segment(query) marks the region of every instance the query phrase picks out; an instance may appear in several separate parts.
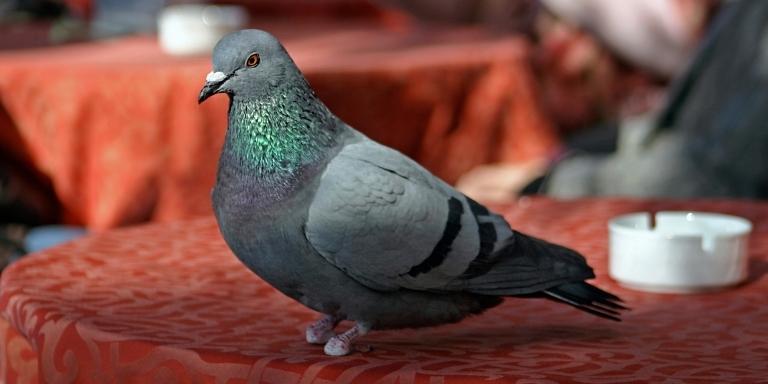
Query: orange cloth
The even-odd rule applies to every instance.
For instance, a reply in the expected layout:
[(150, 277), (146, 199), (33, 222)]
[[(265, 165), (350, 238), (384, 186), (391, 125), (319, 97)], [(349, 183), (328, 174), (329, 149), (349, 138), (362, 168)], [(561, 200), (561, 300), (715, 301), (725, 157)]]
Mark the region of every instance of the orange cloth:
[[(546, 300), (510, 299), (499, 307), (457, 324), (418, 330), (376, 331), (358, 340), (372, 345), (372, 351), (338, 358), (323, 356), (322, 347), (305, 344), (303, 329), (318, 315), (274, 290), (239, 263), (224, 244), (212, 218), (156, 224), (106, 232), (29, 256), (4, 271), (0, 285), (0, 372), (5, 382), (25, 382), (236, 383), (477, 383), (546, 382), (613, 383), (623, 382), (763, 382), (768, 368), (768, 273), (768, 203), (737, 201), (699, 201), (677, 202), (597, 199), (561, 202), (547, 199), (526, 199), (500, 210), (516, 229), (570, 246), (584, 253), (597, 273), (596, 284), (622, 297), (632, 309), (621, 323), (610, 322)], [(745, 216), (754, 223), (749, 252), (753, 259), (748, 283), (721, 292), (695, 295), (671, 295), (642, 293), (623, 289), (607, 278), (607, 219), (631, 211), (671, 209), (715, 211)]]
[[(226, 126), (227, 99), (222, 94), (199, 107), (195, 101), (211, 63), (208, 57), (181, 58), (164, 55), (153, 38), (132, 38), (119, 40), (0, 54), (0, 102), (10, 118), (0, 129), (0, 149), (19, 153), (50, 178), (64, 208), (66, 221), (101, 229), (149, 220), (161, 221), (210, 214), (209, 195)], [(388, 29), (361, 24), (338, 25), (318, 24), (288, 26), (280, 23), (260, 25), (280, 37), (319, 95), (337, 115), (363, 132), (414, 157), (450, 183), (477, 164), (499, 161), (515, 161), (547, 156), (558, 144), (555, 133), (539, 108), (529, 62), (529, 46), (520, 37), (494, 36), (476, 30)]]

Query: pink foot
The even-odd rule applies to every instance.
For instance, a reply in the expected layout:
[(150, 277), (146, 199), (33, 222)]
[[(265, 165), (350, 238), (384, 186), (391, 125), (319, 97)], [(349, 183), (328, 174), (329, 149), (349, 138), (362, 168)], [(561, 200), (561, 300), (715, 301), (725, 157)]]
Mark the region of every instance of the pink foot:
[(332, 356), (341, 356), (349, 354), (353, 349), (352, 341), (362, 335), (366, 334), (369, 330), (370, 326), (357, 321), (354, 326), (345, 332), (330, 338), (325, 345), (324, 350), (325, 354)]
[(324, 344), (336, 334), (332, 331), (341, 320), (331, 315), (326, 315), (314, 323), (307, 327), (305, 334), (307, 342), (311, 344)]

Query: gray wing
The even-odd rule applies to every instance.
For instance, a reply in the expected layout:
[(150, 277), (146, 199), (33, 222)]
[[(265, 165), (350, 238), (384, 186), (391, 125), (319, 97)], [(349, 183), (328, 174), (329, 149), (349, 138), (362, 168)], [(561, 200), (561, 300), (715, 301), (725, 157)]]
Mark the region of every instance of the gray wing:
[(378, 290), (392, 290), (403, 288), (423, 290), (443, 289), (466, 271), (481, 249), (478, 224), (465, 197), (398, 152), (368, 140), (347, 146), (331, 161), (323, 175), (314, 200), (310, 207), (305, 233), (312, 246), (326, 259), (363, 284)]

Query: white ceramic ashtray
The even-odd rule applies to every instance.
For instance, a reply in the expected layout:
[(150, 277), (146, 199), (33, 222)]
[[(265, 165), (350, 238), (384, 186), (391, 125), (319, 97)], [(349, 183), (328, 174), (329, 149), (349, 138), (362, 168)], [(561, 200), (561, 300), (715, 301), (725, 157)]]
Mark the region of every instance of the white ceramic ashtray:
[(747, 242), (753, 225), (747, 220), (739, 217), (721, 214), (698, 212), (658, 212), (655, 216), (655, 227), (649, 213), (634, 213), (616, 217), (609, 222), (610, 238), (610, 275), (621, 284), (630, 288), (648, 291), (678, 293), (708, 291), (741, 283), (747, 276), (748, 261)]

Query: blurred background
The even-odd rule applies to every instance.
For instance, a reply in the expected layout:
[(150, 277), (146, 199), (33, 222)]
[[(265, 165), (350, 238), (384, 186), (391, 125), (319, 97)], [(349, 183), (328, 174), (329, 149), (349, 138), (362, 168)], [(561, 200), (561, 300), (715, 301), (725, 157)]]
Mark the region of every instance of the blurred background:
[(500, 205), (533, 193), (565, 198), (596, 196), (765, 198), (768, 194), (768, 130), (763, 128), (768, 102), (763, 85), (768, 75), (768, 2), (756, 0), (476, 0), (241, 0), (202, 2), (166, 0), (2, 0), (0, 10), (0, 266), (26, 253), (83, 233), (153, 221), (168, 221), (211, 214), (210, 191), (226, 126), (227, 97), (219, 96), (200, 106), (195, 101), (210, 66), (209, 51), (222, 34), (247, 26), (268, 30), (280, 38), (319, 95), (334, 113), (367, 135), (414, 158), (443, 179), (483, 202)]

